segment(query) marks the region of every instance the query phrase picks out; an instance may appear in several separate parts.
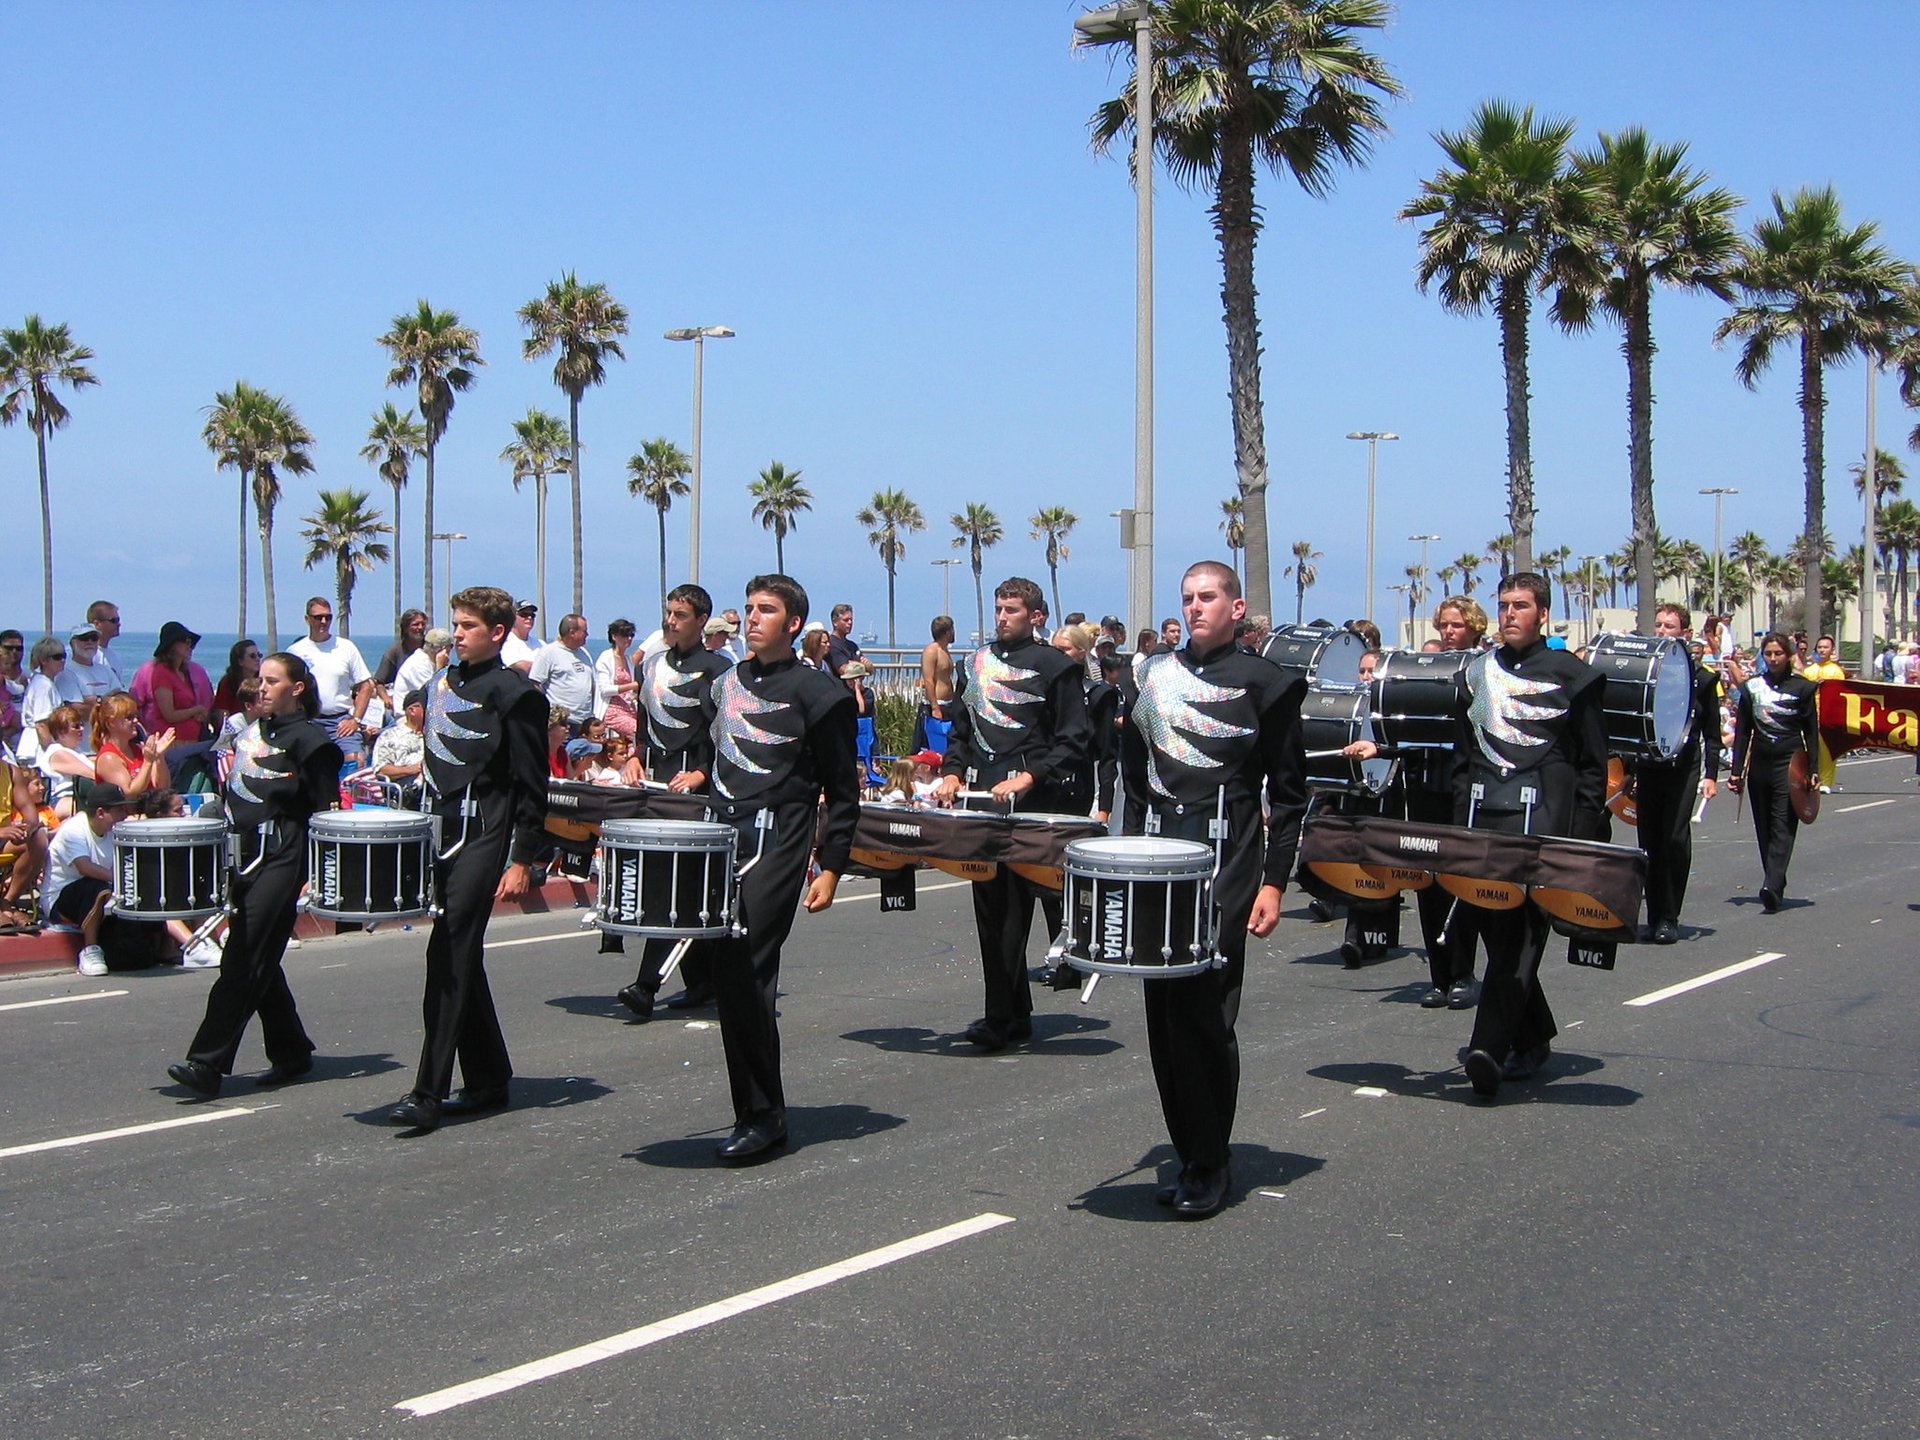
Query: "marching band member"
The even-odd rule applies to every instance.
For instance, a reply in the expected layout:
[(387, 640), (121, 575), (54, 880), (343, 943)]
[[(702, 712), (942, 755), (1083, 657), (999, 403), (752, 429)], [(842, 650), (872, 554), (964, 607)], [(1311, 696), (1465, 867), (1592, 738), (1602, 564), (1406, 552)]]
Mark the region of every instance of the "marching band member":
[[(953, 709), (954, 723), (943, 765), (939, 803), (950, 805), (963, 788), (989, 788), (993, 797), (1017, 811), (1067, 812), (1072, 780), (1088, 762), (1090, 730), (1083, 684), (1084, 664), (1034, 638), (1035, 616), (1045, 614), (1045, 600), (1034, 581), (1014, 576), (995, 589), (995, 641), (974, 652), (961, 704)], [(1031, 1038), (1031, 998), (1025, 956), (1036, 894), (1034, 885), (1002, 866), (991, 880), (973, 882), (973, 899), (985, 989), (985, 1015), (968, 1026), (964, 1038), (985, 1051), (999, 1051), (1011, 1042)]]
[[(771, 1154), (787, 1141), (786, 1109), (780, 1072), (776, 1006), (781, 950), (792, 926), (797, 899), (812, 913), (830, 907), (846, 864), (859, 812), (860, 783), (855, 758), (855, 701), (850, 689), (831, 675), (800, 664), (793, 645), (808, 617), (807, 593), (785, 574), (754, 577), (746, 587), (745, 632), (749, 658), (721, 673), (714, 685), (712, 790), (716, 818), (737, 828), (742, 865), (737, 910), (744, 933), (714, 941), (711, 964), (735, 1118), (734, 1131), (716, 1152), (721, 1164), (738, 1165)], [(809, 884), (807, 874), (822, 791), (827, 805), (819, 846), (819, 872)]]
[[(440, 907), (427, 946), (423, 1004), (424, 1042), (414, 1088), (388, 1114), (389, 1123), (431, 1132), (445, 1113), (471, 1114), (507, 1106), (511, 1065), (484, 970), (484, 937), (494, 901), (521, 898), (529, 888), (529, 865), (541, 845), (548, 773), (544, 737), (548, 715), (547, 701), (524, 674), (501, 663), (500, 650), (516, 619), (514, 598), (496, 587), (471, 587), (450, 598), (456, 663), (441, 668), (428, 683), (424, 762), (431, 811), (440, 818), (442, 851), (434, 872)], [(456, 1057), (465, 1083), (461, 1094), (447, 1100)]]
[[(1222, 1208), (1230, 1185), (1229, 1147), (1237, 1100), (1239, 1069), (1236, 1030), (1248, 934), (1267, 937), (1277, 925), (1285, 880), (1292, 867), (1306, 801), (1299, 709), (1306, 683), (1236, 645), (1235, 624), (1246, 612), (1232, 568), (1207, 560), (1189, 568), (1182, 581), (1182, 608), (1188, 635), (1186, 646), (1148, 656), (1137, 672), (1139, 695), (1122, 738), (1127, 831), (1214, 843), (1221, 858), (1213, 890), (1224, 966), (1189, 976), (1143, 982), (1150, 1052), (1164, 1115), (1181, 1167), (1176, 1185), (1161, 1189), (1155, 1198), (1184, 1219), (1204, 1219)], [(1224, 812), (1225, 834), (1216, 838), (1210, 831)], [(1262, 794), (1271, 806), (1262, 836)]]
[[(1720, 685), (1714, 668), (1688, 660), (1693, 666), (1693, 706), (1687, 737), (1672, 761), (1640, 760), (1636, 766), (1634, 794), (1639, 842), (1648, 855), (1646, 902), (1653, 944), (1672, 944), (1678, 940), (1678, 922), (1687, 887), (1692, 857), (1691, 819), (1696, 796), (1715, 797), (1721, 760)], [(1662, 604), (1656, 608), (1654, 634), (1687, 642), (1692, 638), (1690, 611), (1679, 604)]]
[[(1530, 833), (1592, 840), (1602, 837), (1607, 751), (1601, 711), (1603, 684), (1600, 674), (1568, 651), (1546, 647), (1543, 637), (1550, 607), (1550, 585), (1539, 573), (1519, 572), (1500, 581), (1497, 609), (1501, 645), (1478, 656), (1465, 673), (1467, 703), (1456, 724), (1455, 823), (1507, 833)], [(1491, 1098), (1504, 1080), (1528, 1079), (1546, 1060), (1557, 1029), (1538, 976), (1550, 925), (1538, 907), (1529, 902), (1512, 910), (1483, 910), (1477, 918), (1488, 961), (1464, 1069), (1476, 1093)]]
[(1792, 651), (1785, 635), (1769, 631), (1760, 643), (1761, 671), (1744, 682), (1738, 691), (1733, 759), (1729, 785), (1737, 794), (1748, 789), (1764, 874), (1759, 896), (1766, 913), (1776, 913), (1783, 903), (1788, 867), (1800, 821), (1790, 796), (1789, 767), (1796, 752), (1817, 755), (1816, 683), (1792, 670)]
[(205, 1014), (184, 1061), (167, 1067), (170, 1078), (204, 1098), (216, 1097), (230, 1072), (248, 1019), (258, 1013), (270, 1068), (255, 1081), (264, 1087), (287, 1083), (311, 1072), (313, 1045), (301, 1022), (281, 965), (296, 921), (296, 902), (307, 875), (307, 821), (313, 813), (331, 808), (338, 801), (342, 751), (317, 720), (318, 701), (307, 666), (299, 657), (282, 651), (262, 660), (257, 683), (264, 714), (238, 737), (225, 800), (232, 849), (228, 902), (233, 911), (217, 976), (208, 996)]

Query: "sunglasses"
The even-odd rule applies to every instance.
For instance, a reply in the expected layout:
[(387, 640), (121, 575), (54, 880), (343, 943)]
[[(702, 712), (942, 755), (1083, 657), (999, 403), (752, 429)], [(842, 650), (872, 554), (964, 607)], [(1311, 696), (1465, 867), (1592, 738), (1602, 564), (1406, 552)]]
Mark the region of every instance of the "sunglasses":
[(323, 612), (316, 612), (308, 614), (307, 619), (311, 622), (330, 622), (333, 617), (331, 613)]

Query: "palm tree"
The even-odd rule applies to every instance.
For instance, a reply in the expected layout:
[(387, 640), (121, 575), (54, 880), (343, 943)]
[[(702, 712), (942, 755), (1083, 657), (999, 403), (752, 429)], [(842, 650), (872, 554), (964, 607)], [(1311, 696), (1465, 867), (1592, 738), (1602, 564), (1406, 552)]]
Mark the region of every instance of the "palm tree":
[(1609, 608), (1618, 608), (1620, 585), (1627, 584), (1638, 601), (1639, 572), (1636, 542), (1630, 535), (1622, 546), (1603, 558), (1609, 569)]
[(1477, 572), (1485, 562), (1485, 556), (1475, 552), (1467, 552), (1456, 558), (1454, 565), (1458, 570), (1461, 577), (1463, 595), (1472, 596)]
[(529, 362), (557, 349), (552, 378), (569, 399), (568, 434), (572, 509), (572, 612), (579, 613), (583, 607), (583, 528), (578, 409), (586, 389), (604, 383), (606, 358), (625, 359), (618, 337), (628, 333), (628, 313), (599, 282), (582, 285), (571, 270), (547, 286), (545, 295), (522, 306), (517, 315), (529, 333), (523, 344), (523, 357)]
[(1070, 553), (1064, 541), (1077, 523), (1078, 517), (1063, 506), (1042, 508), (1029, 518), (1031, 539), (1046, 541), (1045, 557), (1050, 577), (1050, 585), (1056, 616), (1062, 613), (1057, 574), (1059, 565), (1069, 559)]
[[(1382, 60), (1357, 43), (1354, 32), (1382, 30), (1392, 14), (1384, 0), (1152, 0), (1156, 144), (1177, 183), (1211, 189), (1213, 224), (1221, 256), (1236, 470), (1245, 510), (1248, 606), (1254, 612), (1271, 612), (1267, 487), (1254, 259), (1263, 214), (1255, 199), (1256, 159), (1294, 179), (1311, 196), (1330, 193), (1339, 167), (1364, 164), (1375, 138), (1386, 131), (1379, 104), (1402, 90)], [(1134, 125), (1132, 87), (1099, 108), (1090, 121), (1093, 148), (1102, 154)], [(1133, 28), (1129, 24), (1095, 41), (1133, 58)]]
[(311, 473), (314, 467), (308, 451), (315, 439), (283, 398), (260, 393), (254, 420), (258, 437), (253, 454), (252, 485), (257, 527), (260, 539), (264, 593), (270, 649), (279, 648), (272, 548), (273, 514), (282, 494), (279, 473), (294, 475)]
[[(1556, 294), (1555, 317), (1568, 330), (1588, 329), (1595, 306), (1621, 323), (1628, 378), (1630, 486), (1637, 576), (1651, 576), (1656, 522), (1653, 487), (1651, 363), (1655, 348), (1651, 330), (1650, 300), (1655, 286), (1706, 290), (1725, 299), (1730, 294), (1726, 272), (1738, 249), (1731, 218), (1742, 202), (1727, 189), (1706, 187), (1706, 176), (1683, 165), (1687, 146), (1653, 144), (1643, 129), (1634, 126), (1617, 134), (1602, 133), (1598, 149), (1574, 156), (1574, 171), (1592, 215), (1579, 265), (1587, 275), (1561, 285)], [(1652, 633), (1655, 602), (1653, 584), (1636, 584), (1638, 631)]]
[(1437, 568), (1435, 573), (1443, 592), (1443, 598), (1452, 594), (1454, 581), (1458, 578), (1460, 573), (1455, 565), (1448, 564)]
[(1282, 575), (1291, 577), (1295, 580), (1296, 600), (1296, 624), (1302, 623), (1304, 608), (1304, 596), (1307, 589), (1317, 582), (1317, 566), (1314, 562), (1323, 557), (1322, 553), (1312, 549), (1310, 541), (1300, 540), (1293, 543), (1291, 550), (1293, 563), (1285, 568)]
[[(1889, 496), (1900, 496), (1907, 473), (1898, 457), (1883, 448), (1875, 447), (1875, 510), (1880, 512)], [(1848, 472), (1852, 479), (1855, 497), (1865, 499), (1865, 463), (1863, 459), (1848, 466)]]
[(536, 594), (543, 625), (549, 615), (546, 579), (547, 536), (546, 523), (547, 477), (568, 466), (571, 447), (569, 437), (558, 417), (530, 406), (525, 418), (513, 422), (515, 440), (500, 452), (500, 459), (511, 463), (513, 487), (518, 491), (523, 480), (530, 478), (534, 481), (536, 506)]
[(1768, 599), (1768, 630), (1776, 630), (1781, 627), (1778, 617), (1781, 601), (1792, 594), (1804, 583), (1805, 567), (1791, 555), (1770, 556), (1760, 574), (1760, 579), (1766, 590)]
[(398, 632), (402, 607), (401, 491), (408, 480), (412, 458), (424, 452), (426, 429), (416, 420), (411, 408), (403, 413), (387, 401), (381, 410), (375, 412), (367, 437), (368, 443), (359, 451), (360, 457), (376, 465), (379, 476), (391, 485), (395, 500), (392, 555), (395, 627)]
[(1220, 501), (1220, 507), (1223, 517), (1219, 527), (1222, 531), (1237, 575), (1245, 577), (1241, 554), (1246, 542), (1245, 505), (1243, 498), (1236, 494)]
[(1750, 634), (1754, 628), (1753, 600), (1759, 589), (1759, 573), (1770, 557), (1770, 552), (1764, 539), (1757, 532), (1747, 531), (1737, 536), (1729, 543), (1726, 556), (1743, 574), (1746, 585), (1748, 612), (1747, 630)]
[(976, 593), (977, 629), (985, 635), (982, 573), (984, 550), (1000, 542), (1003, 537), (1003, 528), (996, 514), (984, 504), (968, 503), (963, 511), (950, 515), (950, 522), (959, 533), (952, 543), (954, 549), (968, 548)]
[(370, 570), (389, 559), (389, 546), (373, 537), (393, 533), (393, 527), (383, 522), (379, 511), (365, 509), (371, 492), (346, 489), (318, 492), (319, 510), (303, 518), (307, 526), (301, 533), (309, 543), (305, 569), (330, 559), (335, 568), (336, 600), (340, 636), (350, 637), (352, 594), (359, 570)]
[(797, 526), (797, 515), (811, 509), (811, 492), (799, 483), (802, 471), (788, 471), (780, 461), (774, 459), (747, 488), (753, 499), (752, 516), (776, 535), (776, 571), (784, 574), (784, 537)]
[(869, 539), (878, 551), (888, 576), (889, 645), (893, 644), (896, 630), (895, 615), (895, 592), (897, 564), (906, 551), (902, 534), (925, 530), (926, 521), (920, 509), (901, 489), (890, 489), (875, 493), (869, 505), (856, 513), (856, 522), (869, 530)]
[[(1902, 290), (1915, 272), (1876, 243), (1878, 231), (1872, 221), (1846, 227), (1835, 190), (1802, 188), (1789, 199), (1772, 194), (1773, 214), (1756, 222), (1751, 239), (1742, 245), (1733, 275), (1742, 300), (1716, 330), (1716, 341), (1738, 336), (1745, 341), (1736, 372), (1744, 385), (1754, 388), (1783, 340), (1798, 340), (1806, 533), (1824, 531), (1824, 373), (1827, 366), (1855, 354), (1879, 353), (1902, 320)], [(1821, 573), (1817, 560), (1809, 559), (1805, 587), (1805, 628), (1810, 636), (1821, 632)]]
[(1500, 577), (1514, 572), (1514, 558), (1517, 546), (1516, 536), (1509, 534), (1503, 534), (1495, 537), (1487, 542), (1485, 548), (1488, 559), (1497, 566)]
[(236, 634), (247, 634), (248, 576), (247, 522), (253, 469), (255, 464), (256, 421), (260, 402), (266, 398), (263, 392), (241, 380), (229, 392), (217, 392), (214, 405), (208, 408), (202, 439), (216, 458), (216, 469), (235, 469), (239, 481), (238, 544), (238, 614)]
[(0, 425), (10, 425), (23, 417), (34, 434), (37, 452), (43, 559), (43, 622), (46, 633), (54, 633), (54, 581), (50, 494), (46, 451), (48, 433), (67, 424), (71, 413), (54, 390), (62, 386), (75, 390), (100, 383), (85, 362), (96, 358), (90, 348), (74, 343), (67, 323), (46, 325), (37, 314), (27, 314), (22, 327), (0, 329)]
[(436, 310), (423, 298), (415, 310), (394, 316), (389, 331), (378, 338), (393, 362), (385, 383), (390, 387), (416, 384), (420, 413), (426, 429), (423, 540), (424, 610), (433, 615), (432, 543), (435, 530), (435, 466), (437, 445), (446, 430), (457, 393), (467, 391), (475, 381), (474, 368), (485, 364), (478, 352), (478, 332), (460, 324), (456, 312)]
[(659, 530), (660, 602), (664, 614), (668, 589), (665, 518), (673, 498), (691, 493), (686, 478), (691, 472), (691, 460), (676, 444), (663, 436), (643, 442), (641, 451), (630, 457), (627, 466), (628, 492), (656, 508)]
[(1478, 316), (1491, 303), (1498, 317), (1506, 396), (1508, 471), (1508, 523), (1515, 539), (1516, 569), (1533, 569), (1534, 490), (1530, 451), (1529, 325), (1532, 295), (1554, 281), (1576, 278), (1580, 249), (1566, 238), (1582, 224), (1580, 189), (1565, 172), (1566, 148), (1576, 128), (1570, 119), (1535, 120), (1533, 110), (1492, 99), (1481, 104), (1464, 131), (1434, 135), (1453, 168), (1443, 167), (1400, 212), (1401, 220), (1432, 219), (1421, 238), (1422, 254), (1416, 282), (1423, 294), (1438, 277), (1442, 305), (1455, 313)]
[(1910, 569), (1915, 552), (1920, 549), (1920, 506), (1904, 498), (1889, 502), (1882, 510), (1876, 532), (1891, 552), (1895, 571), (1895, 588), (1898, 598), (1898, 634), (1903, 638), (1910, 638)]

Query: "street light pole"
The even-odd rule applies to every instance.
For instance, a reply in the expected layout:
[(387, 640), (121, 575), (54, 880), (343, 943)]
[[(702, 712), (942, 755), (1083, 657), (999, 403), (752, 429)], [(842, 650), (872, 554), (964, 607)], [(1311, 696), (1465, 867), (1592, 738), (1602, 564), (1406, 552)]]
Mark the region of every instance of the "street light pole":
[(725, 326), (682, 327), (665, 332), (663, 338), (673, 341), (692, 340), (694, 347), (693, 411), (689, 518), (690, 532), (689, 581), (697, 584), (700, 578), (701, 508), (702, 395), (703, 385), (703, 343), (705, 338), (732, 338), (736, 332)]
[(1713, 572), (1713, 614), (1717, 617), (1721, 611), (1722, 517), (1722, 503), (1725, 496), (1738, 494), (1739, 490), (1729, 487), (1709, 487), (1700, 489), (1698, 493), (1713, 496), (1715, 510)]
[(469, 538), (466, 534), (459, 532), (433, 532), (430, 540), (444, 542), (443, 565), (443, 599), (442, 618), (447, 624), (451, 623), (450, 606), (450, 597), (454, 590), (452, 583), (452, 564), (453, 542)]
[(1875, 406), (1879, 361), (1878, 356), (1870, 354), (1868, 358), (1866, 396), (1866, 444), (1863, 474), (1864, 503), (1863, 558), (1860, 657), (1860, 678), (1868, 677), (1877, 608), (1875, 552), (1877, 537), (1877, 447)]
[(951, 617), (951, 603), (950, 592), (952, 567), (965, 563), (959, 556), (928, 562), (934, 566), (943, 568), (943, 597), (942, 614)]
[(1365, 571), (1365, 617), (1373, 619), (1375, 594), (1374, 587), (1375, 565), (1375, 512), (1377, 444), (1382, 440), (1392, 441), (1399, 438), (1396, 433), (1379, 431), (1348, 432), (1347, 439), (1367, 441), (1368, 448)]

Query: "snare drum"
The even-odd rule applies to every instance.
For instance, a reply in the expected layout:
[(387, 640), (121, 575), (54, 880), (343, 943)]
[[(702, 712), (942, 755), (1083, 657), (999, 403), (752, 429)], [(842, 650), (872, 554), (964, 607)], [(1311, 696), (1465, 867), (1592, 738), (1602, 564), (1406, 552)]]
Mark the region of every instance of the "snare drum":
[(713, 822), (661, 820), (608, 820), (601, 825), (600, 882), (595, 905), (595, 920), (602, 930), (653, 938), (687, 939), (725, 936), (731, 932), (735, 913), (735, 854), (738, 834), (732, 825)]
[(1693, 709), (1694, 669), (1687, 647), (1677, 638), (1603, 632), (1592, 641), (1587, 661), (1604, 676), (1603, 721), (1610, 752), (1659, 761), (1672, 760), (1685, 745)]
[(1374, 673), (1375, 721), (1381, 743), (1392, 750), (1449, 749), (1455, 744), (1455, 717), (1464, 695), (1463, 674), (1477, 652), (1469, 651), (1420, 652), (1396, 650), (1382, 653)]
[(432, 816), (410, 811), (359, 808), (315, 813), (308, 819), (308, 911), (326, 920), (366, 923), (418, 917), (430, 912), (434, 825)]
[(983, 882), (996, 876), (1010, 823), (1006, 814), (933, 809), (896, 803), (862, 803), (850, 858), (872, 870), (889, 871), (923, 863), (964, 879)]
[(1173, 978), (1203, 972), (1220, 963), (1213, 936), (1211, 882), (1215, 862), (1212, 848), (1199, 842), (1144, 836), (1074, 840), (1065, 848), (1064, 959), (1076, 969), (1090, 973), (1132, 975), (1144, 978)]
[(114, 915), (141, 920), (192, 919), (214, 914), (224, 906), (226, 887), (226, 827), (222, 820), (211, 817), (123, 820), (112, 827), (114, 891), (111, 904)]
[(1311, 685), (1359, 685), (1362, 660), (1367, 651), (1366, 642), (1357, 634), (1342, 627), (1295, 625), (1277, 627), (1261, 651), (1265, 658), (1290, 674), (1302, 676)]
[(1398, 767), (1398, 760), (1384, 756), (1362, 761), (1337, 753), (1346, 746), (1361, 740), (1376, 741), (1371, 693), (1365, 686), (1322, 686), (1310, 688), (1301, 705), (1302, 739), (1306, 756), (1304, 778), (1309, 789), (1370, 796), (1380, 796), (1390, 785)]

